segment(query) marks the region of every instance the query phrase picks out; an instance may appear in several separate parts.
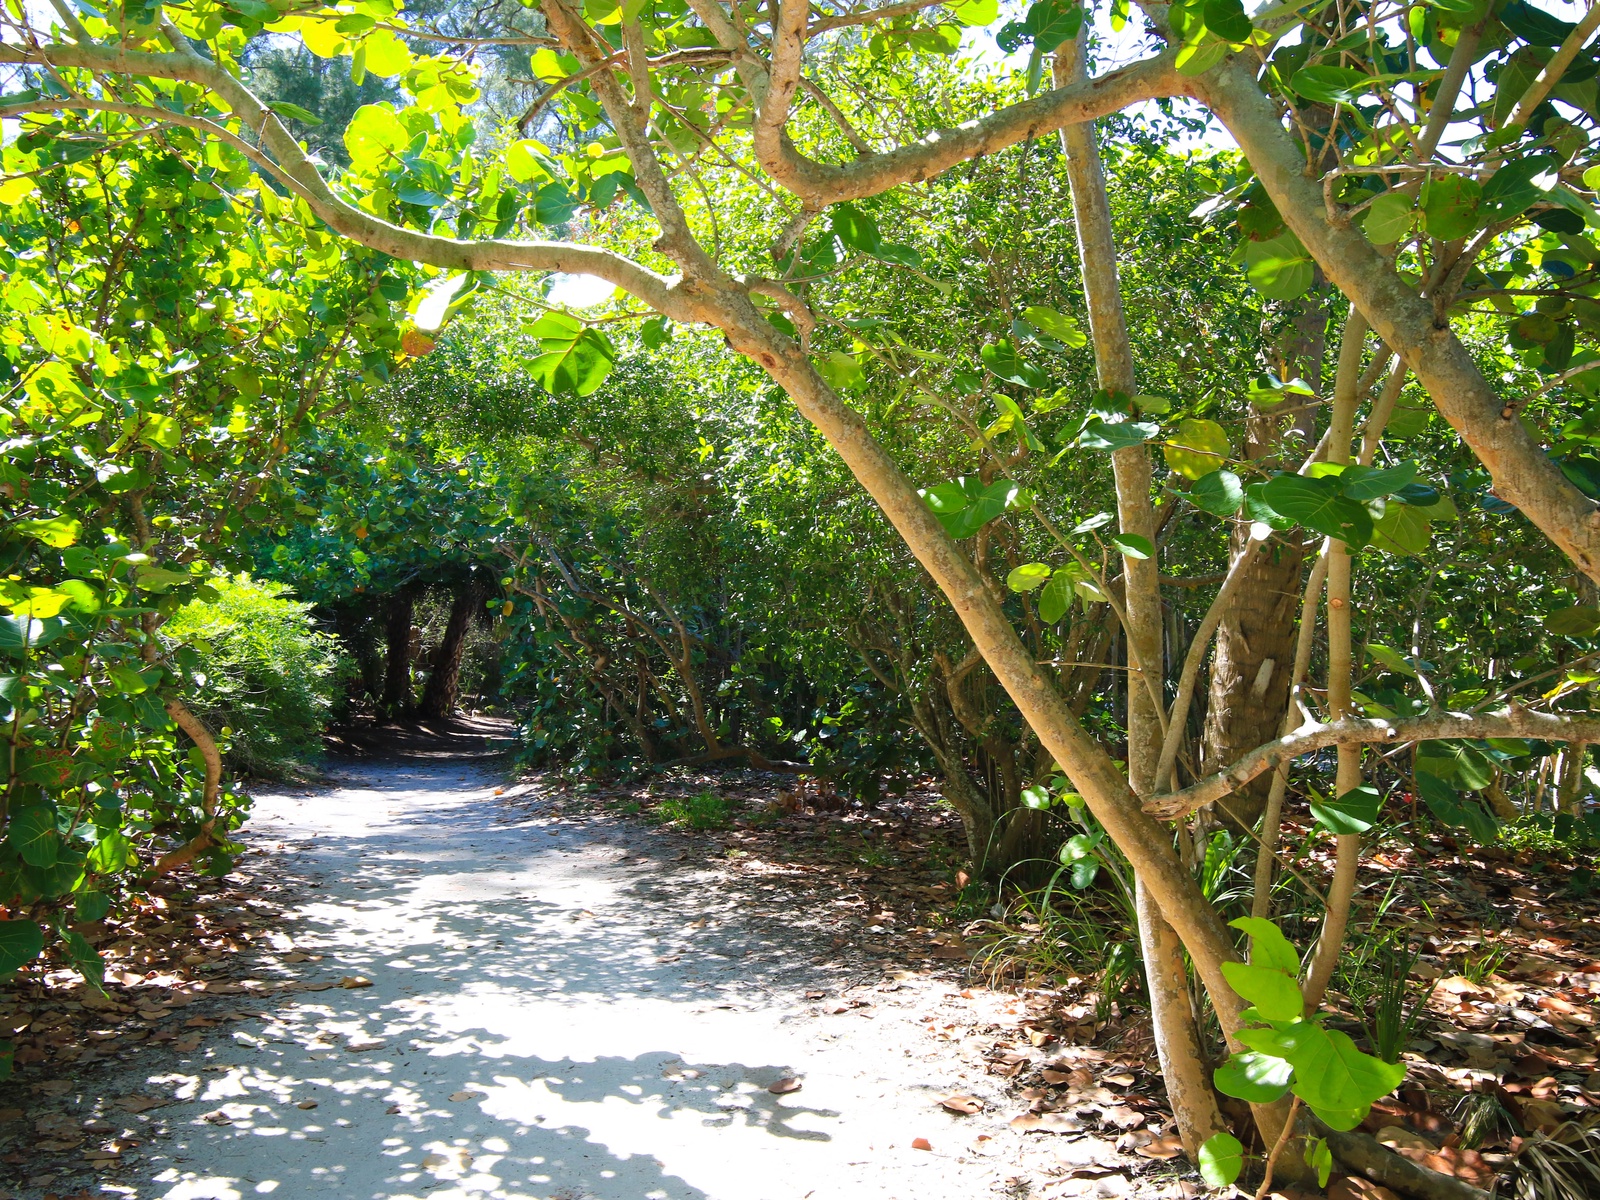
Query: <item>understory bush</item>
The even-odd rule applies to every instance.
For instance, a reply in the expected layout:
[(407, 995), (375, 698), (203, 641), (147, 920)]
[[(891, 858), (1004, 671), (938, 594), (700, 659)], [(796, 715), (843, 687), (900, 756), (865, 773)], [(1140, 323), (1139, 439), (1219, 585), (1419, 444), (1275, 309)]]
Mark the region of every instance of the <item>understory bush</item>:
[(311, 605), (288, 598), (286, 586), (241, 575), (217, 583), (217, 600), (194, 600), (179, 611), (162, 631), (171, 641), (191, 644), (200, 656), (194, 707), (212, 730), (227, 730), (225, 758), (233, 769), (254, 775), (277, 775), (319, 754), (321, 735), (328, 722), (345, 668), (335, 636), (316, 630), (310, 616)]

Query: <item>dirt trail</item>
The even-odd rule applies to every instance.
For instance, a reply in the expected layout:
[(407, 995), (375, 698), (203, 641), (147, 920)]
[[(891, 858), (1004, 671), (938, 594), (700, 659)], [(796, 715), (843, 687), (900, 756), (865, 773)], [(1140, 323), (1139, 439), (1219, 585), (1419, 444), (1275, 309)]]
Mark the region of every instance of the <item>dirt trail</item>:
[[(791, 906), (762, 914), (735, 904), (712, 872), (677, 860), (678, 843), (638, 824), (578, 825), (507, 805), (492, 764), (411, 760), (342, 765), (339, 788), (310, 794), (260, 796), (246, 838), (306, 884), (270, 954), (250, 966), (259, 979), (371, 980), (371, 986), (276, 993), (250, 1004), (267, 1023), (218, 1027), (176, 1073), (152, 1079), (180, 1102), (160, 1112), (168, 1128), (114, 1190), (123, 1196), (185, 1200), (346, 1195), (360, 1199), (493, 1197), (575, 1200), (799, 1200), (806, 1197), (942, 1198), (1036, 1194), (1015, 1181), (1025, 1146), (998, 1111), (952, 1117), (936, 1103), (951, 1090), (984, 1090), (951, 1044), (931, 1038), (922, 1020), (958, 1000), (952, 984), (869, 975), (846, 980), (816, 962), (827, 916)], [(864, 1003), (845, 1012), (836, 1000), (851, 981)], [(801, 1090), (774, 1095), (770, 1085), (797, 1076)]]

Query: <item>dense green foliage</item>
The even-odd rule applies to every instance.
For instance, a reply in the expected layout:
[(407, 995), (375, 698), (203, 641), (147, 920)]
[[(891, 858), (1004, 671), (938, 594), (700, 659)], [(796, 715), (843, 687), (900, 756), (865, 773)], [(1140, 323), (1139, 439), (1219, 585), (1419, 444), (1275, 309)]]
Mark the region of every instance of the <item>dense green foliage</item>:
[[(1183, 0), (1151, 16), (1147, 110), (1101, 121), (1115, 150), (1096, 151), (1066, 101), (1084, 8), (1052, 0), (1005, 12), (984, 0), (829, 14), (803, 4), (502, 6), (402, 16), (385, 0), (328, 7), (275, 0), (85, 15), (16, 44), (25, 132), (5, 153), (3, 370), (6, 705), (11, 756), (0, 846), (0, 974), (34, 960), (47, 925), (88, 974), (96, 960), (62, 920), (183, 861), (225, 871), (244, 800), (219, 784), (208, 723), (246, 767), (310, 749), (335, 676), (325, 623), (348, 657), (346, 706), (380, 718), (450, 715), (473, 637), (498, 645), (497, 701), (521, 719), (528, 762), (595, 775), (722, 762), (820, 776), (863, 805), (931, 777), (961, 817), (980, 889), (1036, 878), (1113, 888), (1147, 960), (1157, 1040), (1196, 1044), (1191, 965), (1233, 1053), (1212, 1080), (1223, 1094), (1266, 1105), (1293, 1094), (1332, 1128), (1351, 1128), (1404, 1075), (1318, 1016), (1345, 931), (1364, 837), (1440, 835), (1489, 845), (1510, 820), (1572, 850), (1600, 840), (1586, 757), (1600, 640), (1600, 479), (1597, 74), (1589, 31), (1517, 0), (1314, 4), (1248, 15), (1238, 0)], [(1185, 94), (1203, 100), (1243, 149), (1176, 153)], [(1330, 752), (1216, 774), (1303, 722)], [(582, 311), (561, 303), (557, 275), (578, 269), (611, 279), (618, 291)], [(1213, 1183), (1239, 1174), (1242, 1144), (1219, 1133), (1200, 1157)], [(957, 57), (968, 30), (990, 27), (1015, 70)], [(412, 325), (418, 283), (451, 293), (440, 330)], [(1314, 846), (1334, 862), (1324, 897), (1295, 868)], [(709, 828), (725, 816), (706, 801), (676, 817)], [(1332, 1152), (1313, 1138), (1304, 1158), (1325, 1181)], [(1262, 846), (1253, 877), (1236, 863), (1248, 834)], [(439, 634), (425, 645), (415, 613), (426, 602)], [(1436, 718), (1431, 731), (1356, 723)], [(246, 568), (296, 597), (237, 581)]]
[(210, 870), (228, 869), (228, 830), (242, 822), (248, 801), (234, 786), (209, 786), (203, 753), (175, 726), (174, 705), (194, 694), (206, 660), (189, 644), (163, 636), (163, 626), (188, 604), (221, 600), (216, 584), (251, 561), (242, 540), (271, 510), (270, 481), (286, 447), (316, 415), (387, 373), (396, 335), (383, 327), (394, 304), (407, 298), (409, 272), (390, 273), (372, 256), (346, 256), (305, 233), (279, 202), (255, 189), (241, 156), (184, 139), (112, 148), (89, 130), (78, 137), (24, 138), (4, 148), (5, 169), (21, 175), (0, 218), (6, 281), (0, 319), (0, 423), (7, 441), (0, 479), (5, 498), (3, 599), (11, 615), (0, 619), (9, 772), (3, 810), (9, 835), (0, 846), (0, 969), (11, 970), (37, 954), (41, 921), (61, 935), (66, 951), (92, 975), (97, 960), (85, 941), (61, 924), (69, 910), (95, 912), (175, 847), (192, 846)]
[(241, 576), (214, 580), (215, 599), (197, 599), (180, 608), (160, 630), (164, 642), (191, 647), (195, 653), (193, 710), (227, 740), (225, 760), (234, 770), (255, 775), (271, 774), (321, 756), (321, 739), (341, 691), (341, 658), (336, 638), (312, 625), (308, 604), (284, 597), (285, 587)]

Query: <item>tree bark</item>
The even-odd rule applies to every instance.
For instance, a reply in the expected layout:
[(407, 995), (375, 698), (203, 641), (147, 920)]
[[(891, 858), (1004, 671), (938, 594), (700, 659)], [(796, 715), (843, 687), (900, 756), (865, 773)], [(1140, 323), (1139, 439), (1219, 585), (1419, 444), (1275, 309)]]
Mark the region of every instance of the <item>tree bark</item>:
[(386, 617), (386, 667), (381, 709), (384, 716), (393, 719), (406, 715), (412, 707), (410, 667), (410, 638), (413, 618), (414, 596), (412, 589), (407, 585), (388, 597)]
[[(1236, 520), (1230, 534), (1230, 565), (1249, 552), (1238, 598), (1225, 614), (1217, 632), (1199, 760), (1201, 774), (1209, 774), (1286, 731), (1280, 727), (1288, 703), (1305, 549), (1293, 535), (1253, 544), (1248, 535), (1248, 521)], [(1293, 333), (1275, 365), (1284, 381), (1299, 374), (1320, 391), (1328, 316), (1324, 286), (1301, 298), (1294, 310)], [(1246, 424), (1244, 459), (1261, 464), (1281, 457), (1286, 444), (1315, 441), (1314, 410), (1306, 410), (1293, 420), (1275, 414), (1272, 408), (1253, 407)], [(1271, 779), (1257, 779), (1226, 800), (1222, 815), (1230, 824), (1250, 830), (1261, 820), (1271, 791)], [(1280, 469), (1295, 469), (1279, 462)]]
[[(1194, 1013), (1182, 945), (1135, 865), (1135, 911), (1150, 1002), (1154, 1038), (1168, 1096), (1186, 1153), (1196, 1162), (1201, 1144), (1224, 1127), (1210, 1084)], [(1130, 397), (1136, 393), (1136, 373), (1121, 295), (1116, 246), (1103, 167), (1091, 122), (1064, 127), (1060, 135), (1067, 160), (1083, 280), (1099, 383), (1104, 391)], [(1130, 669), (1127, 674), (1129, 782), (1135, 792), (1144, 797), (1154, 792), (1166, 732), (1160, 704), (1163, 631), (1158, 553), (1145, 558), (1123, 557), (1125, 629)], [(1148, 446), (1123, 447), (1112, 455), (1120, 529), (1154, 544), (1160, 530), (1151, 497), (1152, 471)], [(1053, 80), (1058, 88), (1086, 79), (1086, 29), (1076, 42), (1060, 46), (1053, 64)]]
[(458, 586), (455, 592), (445, 632), (434, 655), (433, 666), (424, 689), (419, 711), (424, 718), (431, 720), (446, 720), (452, 715), (459, 700), (461, 669), (468, 633), (484, 602), (484, 585), (474, 576)]

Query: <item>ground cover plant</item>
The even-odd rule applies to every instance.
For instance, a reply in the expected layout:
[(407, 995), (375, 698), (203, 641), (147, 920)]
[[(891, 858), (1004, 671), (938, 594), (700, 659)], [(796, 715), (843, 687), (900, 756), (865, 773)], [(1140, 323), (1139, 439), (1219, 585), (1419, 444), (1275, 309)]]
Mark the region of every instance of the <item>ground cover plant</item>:
[[(496, 694), (525, 720), (527, 761), (595, 778), (721, 763), (793, 776), (779, 811), (867, 811), (931, 777), (962, 824), (964, 898), (1001, 939), (983, 961), (996, 979), (1057, 951), (1096, 956), (1106, 1014), (1137, 964), (1177, 1142), (1209, 1185), (1327, 1182), (1335, 1166), (1420, 1195), (1463, 1194), (1438, 1170), (1353, 1132), (1404, 1086), (1419, 1001), (1407, 987), (1422, 950), (1382, 935), (1396, 899), (1370, 904), (1374, 864), (1399, 878), (1428, 851), (1541, 856), (1576, 903), (1600, 830), (1592, 794), (1600, 545), (1595, 396), (1595, 7), (1566, 17), (1520, 2), (1113, 5), (1103, 17), (1146, 57), (1099, 71), (1090, 11), (1053, 0), (1028, 5), (588, 4), (418, 14), (363, 4), (175, 5), (6, 15), (0, 57), (17, 81), (0, 106), (23, 132), (6, 150), (8, 465), (10, 740), (4, 969), (35, 962), (49, 930), (91, 976), (99, 961), (82, 932), (123, 888), (190, 862), (223, 872), (244, 802), (224, 787), (217, 739), (187, 702), (199, 651), (160, 640), (167, 616), (244, 565), (289, 585), (339, 633), (375, 715), (448, 717), (474, 630), (499, 643)], [(277, 95), (260, 55), (285, 43), (389, 92), (351, 110), (346, 86)], [(596, 305), (562, 304), (557, 279), (581, 273), (616, 289)], [(413, 638), (415, 606), (427, 595), (449, 611), (434, 647)], [(1480, 954), (1457, 973), (1474, 995), (1505, 965)], [(295, 138), (327, 118), (342, 125), (329, 158)], [(681, 801), (668, 820), (710, 827), (720, 805)], [(1209, 127), (1237, 150), (1180, 151), (1179, 138)], [(961, 47), (990, 36), (998, 56), (964, 59)]]

